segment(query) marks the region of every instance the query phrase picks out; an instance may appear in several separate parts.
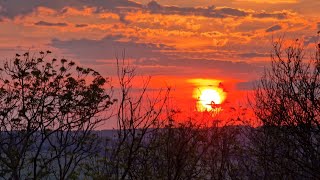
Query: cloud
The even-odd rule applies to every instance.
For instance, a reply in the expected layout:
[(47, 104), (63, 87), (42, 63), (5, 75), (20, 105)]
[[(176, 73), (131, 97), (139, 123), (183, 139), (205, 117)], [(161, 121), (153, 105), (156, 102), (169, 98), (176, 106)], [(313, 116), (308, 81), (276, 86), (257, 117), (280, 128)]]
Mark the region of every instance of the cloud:
[(76, 24), (75, 27), (79, 28), (86, 27), (89, 25), (87, 24)]
[(317, 25), (317, 29), (320, 30), (320, 22), (318, 22)]
[(225, 17), (221, 14), (219, 14), (215, 12), (215, 7), (213, 6), (211, 6), (207, 8), (200, 8), (186, 7), (168, 6), (163, 6), (159, 4), (155, 1), (152, 1), (148, 3), (145, 8), (151, 13), (157, 14), (176, 15), (193, 15), (209, 17), (216, 17), (220, 18)]
[(212, 71), (216, 71), (218, 70), (222, 72), (243, 73), (247, 73), (259, 71), (261, 70), (261, 68), (255, 65), (244, 62), (235, 62), (223, 60), (219, 60), (199, 59), (178, 59), (168, 58), (164, 58), (162, 59), (148, 59), (138, 60), (134, 63), (137, 65), (144, 66), (166, 66), (171, 67), (169, 66), (182, 67), (187, 67), (195, 69), (199, 69), (200, 71), (204, 69), (209, 69)]
[(272, 32), (277, 31), (282, 29), (283, 28), (279, 25), (275, 25), (265, 30), (265, 32)]
[(225, 17), (230, 16), (242, 17), (248, 15), (248, 12), (241, 10), (233, 8), (225, 7), (221, 8), (217, 8), (214, 6), (209, 6), (205, 8), (182, 7), (172, 6), (163, 6), (159, 4), (155, 1), (152, 1), (147, 4), (146, 8), (152, 13), (163, 14), (168, 14), (189, 15), (194, 15), (208, 17), (221, 18)]
[(247, 16), (249, 13), (242, 10), (237, 9), (233, 8), (220, 8), (222, 9), (218, 9), (217, 12), (218, 13), (222, 14), (223, 15), (237, 16), (240, 17)]
[(40, 26), (56, 26), (61, 27), (68, 26), (68, 24), (66, 23), (53, 23), (44, 21), (40, 21), (36, 23), (35, 24), (35, 25)]
[(218, 75), (222, 73), (228, 73), (230, 76), (239, 73), (243, 74), (254, 73), (261, 71), (261, 67), (245, 62), (234, 62), (227, 60), (204, 59), (198, 58), (193, 59), (171, 54), (165, 52), (176, 50), (172, 47), (161, 44), (144, 43), (136, 42), (133, 40), (125, 40), (126, 38), (122, 36), (108, 36), (99, 40), (93, 40), (85, 39), (61, 41), (63, 40), (53, 39), (50, 45), (75, 55), (82, 63), (101, 64), (101, 62), (105, 62), (108, 64), (113, 63), (117, 52), (125, 50), (127, 59), (133, 60), (133, 64), (139, 67), (141, 73), (156, 74), (165, 74), (186, 75), (191, 73), (199, 74), (199, 76), (206, 74), (213, 74)]
[(317, 36), (308, 36), (304, 38), (304, 45), (307, 46), (310, 44), (313, 44), (318, 42), (319, 41), (319, 37)]
[(257, 53), (253, 52), (251, 53), (242, 53), (238, 54), (239, 57), (246, 58), (252, 58), (263, 57), (267, 57), (271, 55), (267, 53)]
[(262, 4), (268, 3), (272, 4), (285, 3), (289, 3), (289, 4), (293, 3), (297, 3), (299, 1), (297, 0), (271, 0), (273, 1), (267, 0), (245, 0), (245, 1), (253, 3), (264, 3)]
[(145, 58), (162, 57), (160, 50), (173, 50), (173, 48), (162, 44), (143, 43), (135, 42), (132, 40), (128, 40), (123, 36), (120, 35), (116, 36), (108, 36), (103, 38), (99, 40), (91, 40), (87, 39), (73, 40), (62, 41), (58, 39), (53, 39), (50, 45), (54, 47), (66, 50), (71, 53), (82, 59), (94, 60), (101, 59), (114, 59), (116, 51), (121, 51), (125, 50), (129, 57), (130, 58), (138, 59), (141, 58)]
[(259, 81), (258, 80), (254, 80), (252, 81), (240, 82), (236, 84), (236, 89), (239, 90), (246, 90), (244, 91), (250, 90), (254, 90), (257, 86), (259, 83)]
[(147, 4), (143, 5), (134, 1), (128, 0), (85, 0), (87, 1), (79, 0), (57, 0), (53, 1), (49, 0), (30, 0), (26, 1), (16, 0), (2, 0), (0, 3), (0, 7), (4, 7), (0, 9), (0, 17), (4, 17), (12, 19), (18, 16), (23, 16), (28, 14), (34, 12), (37, 8), (42, 7), (53, 9), (62, 13), (66, 13), (66, 7), (70, 7), (80, 9), (86, 8), (90, 7), (95, 9), (94, 13), (100, 13), (108, 11), (118, 14), (123, 22), (125, 22), (125, 15), (130, 12), (139, 11), (146, 11), (151, 13), (171, 15), (175, 14), (178, 15), (183, 15), (187, 16), (191, 15), (207, 17), (214, 18), (237, 17), (244, 17), (252, 15), (253, 17), (260, 18), (270, 18), (283, 19), (287, 18), (287, 12), (271, 12), (273, 13), (261, 12), (247, 11), (242, 9), (231, 7), (217, 7), (213, 6), (203, 7), (189, 7), (167, 6), (162, 5), (155, 1), (151, 1)]
[(252, 15), (253, 17), (258, 18), (269, 18), (280, 19), (284, 19), (288, 18), (288, 13), (286, 12), (281, 12), (269, 13), (263, 12), (261, 13), (257, 13)]
[(281, 19), (285, 19), (289, 17), (290, 12), (285, 11), (275, 12), (256, 12), (251, 10), (249, 11), (237, 8), (229, 7), (214, 7), (216, 6), (200, 7), (196, 8), (190, 7), (167, 6), (164, 6), (160, 4), (155, 1), (152, 1), (147, 4), (146, 9), (150, 11), (151, 13), (166, 14), (188, 15), (193, 15), (207, 17), (215, 18), (236, 17), (244, 17), (252, 15), (250, 16), (257, 18), (268, 18)]
[(95, 13), (102, 12), (106, 10), (112, 10), (119, 9), (119, 11), (122, 9), (141, 8), (142, 5), (133, 1), (127, 0), (107, 0), (103, 1), (99, 0), (89, 0), (85, 1), (81, 0), (67, 0), (69, 1), (61, 0), (30, 0), (26, 1), (16, 0), (2, 0), (0, 3), (1, 9), (0, 13), (0, 17), (13, 18), (17, 16), (22, 16), (31, 13), (36, 9), (40, 7), (44, 7), (49, 8), (63, 12), (65, 7), (71, 7), (81, 9), (87, 7), (92, 7), (96, 8)]

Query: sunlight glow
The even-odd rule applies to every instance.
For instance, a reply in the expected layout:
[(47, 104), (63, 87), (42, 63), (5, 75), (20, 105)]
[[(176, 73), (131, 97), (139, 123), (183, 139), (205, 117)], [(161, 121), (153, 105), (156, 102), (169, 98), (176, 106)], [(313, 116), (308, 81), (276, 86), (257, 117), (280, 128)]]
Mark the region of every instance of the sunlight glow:
[(222, 110), (221, 105), (225, 100), (227, 95), (223, 88), (221, 81), (217, 80), (203, 79), (193, 79), (188, 82), (192, 82), (196, 87), (193, 92), (193, 98), (196, 99), (196, 110), (200, 112), (209, 111), (219, 112)]
[(199, 99), (202, 105), (206, 107), (212, 105), (207, 105), (212, 103), (217, 104), (221, 104), (221, 98), (219, 94), (216, 90), (212, 89), (206, 89), (203, 91), (202, 92), (200, 96), (200, 99)]
[(204, 89), (199, 92), (199, 96), (197, 104), (197, 110), (202, 112), (205, 111), (210, 111), (220, 109), (221, 104), (222, 104), (226, 97), (226, 93), (221, 89), (216, 87), (212, 88), (210, 88)]

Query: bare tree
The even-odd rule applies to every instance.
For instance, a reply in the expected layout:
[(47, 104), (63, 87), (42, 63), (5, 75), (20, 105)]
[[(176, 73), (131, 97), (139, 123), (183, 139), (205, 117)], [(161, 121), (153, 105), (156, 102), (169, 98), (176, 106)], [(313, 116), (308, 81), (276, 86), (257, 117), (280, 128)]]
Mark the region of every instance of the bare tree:
[[(149, 148), (150, 140), (151, 136), (163, 126), (163, 111), (169, 96), (170, 88), (160, 89), (152, 93), (148, 88), (150, 77), (149, 77), (143, 82), (141, 87), (134, 89), (133, 84), (136, 76), (134, 67), (130, 65), (128, 61), (125, 60), (125, 55), (123, 52), (121, 60), (118, 56), (117, 59), (117, 65), (118, 81), (119, 85), (115, 92), (118, 96), (116, 117), (117, 122), (116, 133), (114, 137), (105, 139), (104, 152), (93, 159), (91, 168), (87, 166), (87, 173), (89, 177), (99, 178), (103, 179), (107, 178), (116, 179), (137, 179), (137, 164), (142, 153)], [(94, 171), (96, 173), (91, 173), (90, 171)]]
[(320, 179), (320, 121), (320, 54), (320, 44), (318, 44), (313, 55), (308, 60), (305, 56), (305, 51), (301, 43), (298, 39), (288, 47), (283, 47), (285, 42), (281, 39), (273, 43), (273, 51), (271, 55), (271, 68), (266, 70), (256, 90), (255, 95), (254, 109), (258, 119), (262, 121), (263, 126), (257, 130), (259, 130), (254, 136), (254, 144), (258, 162), (263, 170), (265, 179), (286, 177), (289, 178), (311, 178)]
[(29, 178), (36, 179), (48, 177), (54, 177), (58, 179), (68, 179), (75, 175), (76, 170), (82, 160), (91, 155), (94, 148), (95, 140), (92, 130), (104, 119), (101, 113), (108, 109), (113, 103), (109, 93), (104, 89), (109, 80), (103, 77), (97, 72), (89, 68), (84, 68), (76, 66), (74, 62), (62, 58), (59, 62), (54, 58), (49, 61), (47, 56), (52, 52), (42, 52), (37, 56), (32, 56), (28, 52), (22, 55), (17, 54), (14, 60), (6, 62), (0, 70), (2, 74), (0, 80), (0, 124), (1, 131), (0, 142), (0, 152), (1, 176), (5, 179), (20, 179)]

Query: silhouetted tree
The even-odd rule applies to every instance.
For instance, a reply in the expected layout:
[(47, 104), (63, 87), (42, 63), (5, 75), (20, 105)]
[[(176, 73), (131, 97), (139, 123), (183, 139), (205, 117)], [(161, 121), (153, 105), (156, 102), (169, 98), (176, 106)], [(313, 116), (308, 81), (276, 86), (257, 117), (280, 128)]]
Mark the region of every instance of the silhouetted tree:
[(22, 55), (17, 54), (13, 60), (5, 62), (3, 68), (0, 69), (1, 74), (0, 83), (0, 176), (5, 179), (36, 179), (47, 178), (66, 179), (75, 178), (77, 174), (77, 169), (81, 163), (85, 158), (94, 154), (96, 145), (96, 140), (95, 135), (92, 131), (99, 123), (107, 118), (105, 112), (113, 103), (113, 101), (110, 96), (111, 91), (107, 92), (106, 85), (108, 84), (108, 80), (92, 69), (79, 67), (74, 62), (64, 59), (58, 60), (54, 58), (49, 60), (48, 55), (52, 52), (42, 52), (38, 55), (30, 55), (28, 52)]
[(116, 133), (113, 138), (108, 137), (105, 140), (106, 143), (104, 147), (105, 152), (97, 156), (92, 160), (92, 164), (86, 167), (88, 176), (97, 179), (104, 179), (108, 178), (115, 179), (137, 179), (135, 171), (137, 170), (138, 162), (142, 152), (149, 148), (150, 139), (151, 135), (157, 131), (162, 127), (164, 121), (163, 116), (163, 111), (169, 96), (170, 88), (168, 88), (152, 93), (147, 89), (150, 81), (150, 77), (143, 82), (142, 86), (135, 89), (133, 89), (133, 85), (136, 74), (135, 73), (135, 68), (125, 60), (125, 55), (123, 52), (121, 59), (116, 56), (117, 64), (118, 81), (119, 85), (116, 92), (118, 96), (116, 115), (116, 123), (117, 121)]
[(288, 179), (295, 178), (307, 178), (319, 179), (320, 177), (320, 88), (320, 44), (317, 45), (315, 52), (309, 60), (305, 56), (305, 51), (299, 39), (287, 47), (283, 47), (285, 43), (281, 39), (273, 43), (273, 51), (271, 55), (271, 68), (266, 70), (255, 92), (254, 107), (255, 112), (262, 125), (252, 136), (253, 150), (257, 164), (255, 164), (256, 172), (261, 172), (262, 177), (255, 178), (273, 179), (284, 178)]

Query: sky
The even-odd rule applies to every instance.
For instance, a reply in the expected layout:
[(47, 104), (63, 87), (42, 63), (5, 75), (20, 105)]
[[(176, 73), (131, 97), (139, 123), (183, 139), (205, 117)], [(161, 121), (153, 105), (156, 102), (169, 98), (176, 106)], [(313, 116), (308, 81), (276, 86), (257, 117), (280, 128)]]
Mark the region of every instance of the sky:
[[(239, 102), (245, 99), (246, 93), (252, 89), (252, 82), (256, 81), (270, 61), (271, 43), (273, 38), (284, 36), (289, 39), (300, 38), (306, 47), (313, 46), (317, 38), (317, 33), (320, 29), (320, 1), (316, 0), (159, 0), (155, 1), (145, 0), (53, 0), (0, 0), (0, 46), (1, 62), (10, 59), (17, 52), (48, 50), (54, 51), (54, 56), (67, 58), (77, 62), (84, 66), (92, 67), (106, 76), (115, 76), (115, 57), (121, 58), (123, 50), (126, 58), (131, 64), (137, 68), (137, 74), (144, 76), (152, 76), (151, 88), (158, 88), (170, 85), (174, 91), (173, 95), (177, 100), (177, 104), (186, 104), (195, 99), (194, 90), (213, 87), (225, 92), (224, 102)], [(187, 106), (192, 110), (192, 106)]]

